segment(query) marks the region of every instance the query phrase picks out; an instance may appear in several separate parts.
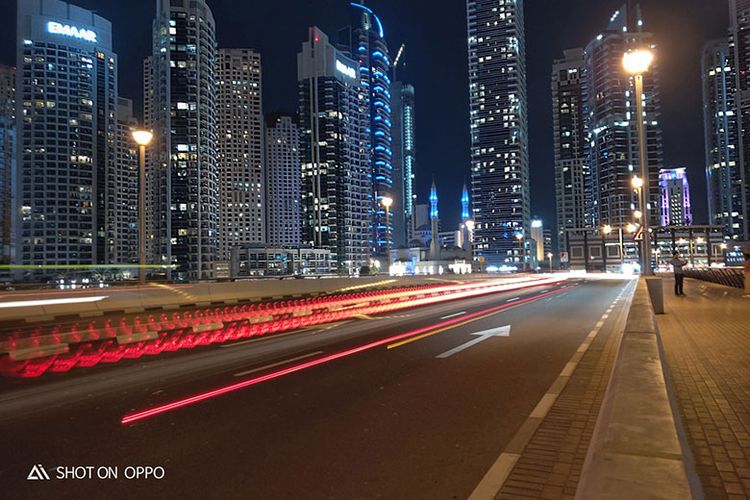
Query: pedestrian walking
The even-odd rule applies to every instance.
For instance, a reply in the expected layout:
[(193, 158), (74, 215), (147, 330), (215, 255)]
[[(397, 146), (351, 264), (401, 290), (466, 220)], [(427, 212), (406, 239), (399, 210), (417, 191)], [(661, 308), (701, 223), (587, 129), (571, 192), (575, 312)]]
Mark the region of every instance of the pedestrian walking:
[(684, 296), (683, 288), (684, 280), (684, 266), (687, 265), (687, 261), (681, 259), (679, 252), (673, 252), (673, 258), (669, 262), (673, 267), (674, 272), (675, 286), (675, 295), (680, 296)]

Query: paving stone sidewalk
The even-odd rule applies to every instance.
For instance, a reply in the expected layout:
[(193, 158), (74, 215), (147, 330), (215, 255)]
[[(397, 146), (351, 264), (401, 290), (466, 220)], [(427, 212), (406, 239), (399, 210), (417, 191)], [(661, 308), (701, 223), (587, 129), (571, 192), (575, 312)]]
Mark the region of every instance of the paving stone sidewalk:
[(564, 388), (530, 440), (508, 477), (496, 498), (505, 500), (525, 498), (560, 499), (574, 499), (588, 449), (617, 354), (622, 332), (614, 330), (614, 319), (610, 318), (609, 322), (594, 339)]
[(696, 465), (697, 472), (707, 499), (750, 499), (750, 298), (742, 298), (742, 290), (686, 279), (685, 286), (686, 297), (675, 297), (672, 293), (672, 280), (665, 280), (665, 314), (656, 317), (663, 344), (665, 357), (678, 402), (680, 415)]

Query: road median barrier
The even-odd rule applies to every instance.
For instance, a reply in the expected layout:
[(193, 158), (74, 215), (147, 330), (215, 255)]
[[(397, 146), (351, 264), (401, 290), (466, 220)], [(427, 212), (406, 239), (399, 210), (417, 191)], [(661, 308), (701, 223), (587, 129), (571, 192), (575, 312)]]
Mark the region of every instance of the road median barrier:
[(701, 497), (700, 493), (692, 490), (687, 471), (692, 474), (692, 466), (678, 434), (677, 415), (669, 396), (657, 325), (645, 280), (641, 279), (637, 287), (629, 313), (617, 358), (582, 471), (576, 495), (579, 500), (598, 499), (629, 500), (635, 498), (687, 499)]

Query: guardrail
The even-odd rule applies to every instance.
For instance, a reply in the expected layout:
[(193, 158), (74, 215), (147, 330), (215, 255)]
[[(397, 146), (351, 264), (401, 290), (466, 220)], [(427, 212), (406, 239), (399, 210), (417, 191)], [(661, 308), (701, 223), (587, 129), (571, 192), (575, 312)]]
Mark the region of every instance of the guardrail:
[(119, 316), (77, 321), (68, 325), (42, 325), (19, 328), (0, 335), (0, 374), (18, 377), (37, 377), (47, 372), (66, 372), (76, 367), (91, 367), (101, 363), (113, 363), (143, 356), (266, 335), (352, 318), (361, 315), (375, 314), (463, 298), (565, 281), (555, 277), (536, 279), (526, 277), (512, 280), (490, 281), (465, 284), (413, 286), (386, 290), (346, 293), (328, 296), (201, 308), (187, 311), (171, 311), (131, 316)]
[(685, 270), (685, 276), (691, 278), (714, 283), (726, 286), (743, 289), (745, 281), (744, 271), (742, 269), (726, 268), (714, 268), (710, 269), (691, 269)]

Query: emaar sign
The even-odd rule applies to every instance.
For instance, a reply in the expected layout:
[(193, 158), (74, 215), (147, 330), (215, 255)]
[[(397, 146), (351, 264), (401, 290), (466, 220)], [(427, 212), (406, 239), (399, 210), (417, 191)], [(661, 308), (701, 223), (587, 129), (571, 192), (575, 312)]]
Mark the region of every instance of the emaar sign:
[(67, 36), (88, 41), (93, 43), (97, 42), (97, 36), (94, 31), (69, 25), (65, 25), (58, 22), (51, 21), (47, 23), (47, 29), (49, 33), (54, 34)]
[(356, 77), (356, 72), (355, 68), (347, 65), (340, 60), (336, 59), (335, 65), (337, 71), (345, 75), (350, 78), (355, 79)]

